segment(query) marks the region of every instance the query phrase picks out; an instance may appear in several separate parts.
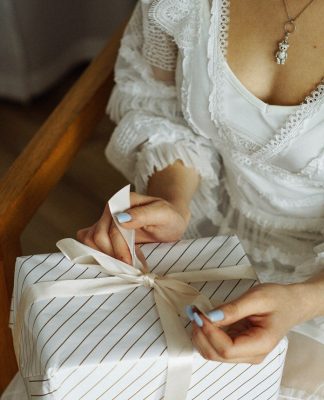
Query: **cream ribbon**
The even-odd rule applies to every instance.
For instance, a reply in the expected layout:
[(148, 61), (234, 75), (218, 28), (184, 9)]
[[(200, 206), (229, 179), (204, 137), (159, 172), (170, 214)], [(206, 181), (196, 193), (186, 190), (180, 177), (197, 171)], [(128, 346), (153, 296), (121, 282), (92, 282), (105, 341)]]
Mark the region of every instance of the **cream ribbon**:
[[(102, 295), (115, 293), (141, 286), (154, 289), (154, 297), (166, 339), (168, 350), (168, 367), (166, 387), (164, 400), (185, 400), (192, 374), (193, 352), (192, 344), (178, 315), (185, 317), (184, 307), (188, 304), (193, 304), (204, 313), (213, 308), (208, 298), (187, 283), (235, 279), (257, 279), (255, 272), (250, 265), (243, 265), (210, 270), (172, 273), (162, 276), (149, 272), (147, 266), (141, 264), (135, 253), (135, 231), (123, 229), (114, 218), (116, 223), (127, 243), (133, 259), (133, 267), (109, 256), (71, 239), (63, 239), (56, 244), (64, 255), (74, 263), (84, 264), (90, 267), (94, 266), (110, 276), (105, 278), (57, 281), (53, 282), (40, 282), (27, 286), (21, 297), (13, 331), (14, 337), (14, 344), (17, 360), (20, 360), (20, 343), (23, 326), (24, 316), (33, 303), (55, 297), (62, 297)], [(108, 203), (112, 215), (124, 211), (130, 207), (129, 192), (129, 185), (113, 196)]]

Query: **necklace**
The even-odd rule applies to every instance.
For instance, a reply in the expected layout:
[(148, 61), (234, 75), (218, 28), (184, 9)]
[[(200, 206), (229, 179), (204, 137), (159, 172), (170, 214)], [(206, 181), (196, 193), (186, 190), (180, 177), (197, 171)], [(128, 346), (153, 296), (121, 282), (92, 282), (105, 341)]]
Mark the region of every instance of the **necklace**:
[(304, 11), (312, 4), (314, 0), (310, 0), (299, 13), (293, 17), (290, 14), (288, 9), (287, 0), (283, 0), (285, 9), (287, 16), (287, 20), (284, 24), (284, 37), (282, 41), (278, 43), (278, 50), (275, 55), (277, 64), (284, 65), (288, 57), (288, 54), (287, 54), (289, 46), (289, 35), (295, 32), (296, 28), (295, 22)]

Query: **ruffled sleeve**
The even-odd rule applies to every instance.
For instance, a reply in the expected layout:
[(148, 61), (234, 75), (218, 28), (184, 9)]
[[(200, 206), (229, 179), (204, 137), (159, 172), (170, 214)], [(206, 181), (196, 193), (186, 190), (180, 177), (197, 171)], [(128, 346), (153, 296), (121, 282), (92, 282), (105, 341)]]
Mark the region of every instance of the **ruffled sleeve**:
[(124, 33), (115, 69), (115, 79), (116, 83), (107, 107), (107, 111), (113, 121), (117, 124), (105, 153), (108, 159), (130, 182), (134, 183), (137, 191), (145, 193), (149, 177), (157, 170), (161, 170), (178, 160), (182, 160), (185, 166), (192, 167), (198, 171), (201, 177), (201, 181), (199, 189), (193, 200), (192, 208), (193, 218), (197, 220), (204, 218), (209, 212), (207, 208), (214, 207), (214, 210), (210, 210), (210, 215), (217, 212), (215, 203), (211, 204), (211, 200), (214, 196), (212, 192), (218, 183), (218, 171), (219, 167), (218, 156), (209, 139), (197, 134), (188, 126), (181, 109), (181, 103), (175, 81), (175, 73), (178, 57), (178, 47), (173, 37), (154, 22), (150, 9), (152, 0), (141, 0), (137, 4), (131, 19)]

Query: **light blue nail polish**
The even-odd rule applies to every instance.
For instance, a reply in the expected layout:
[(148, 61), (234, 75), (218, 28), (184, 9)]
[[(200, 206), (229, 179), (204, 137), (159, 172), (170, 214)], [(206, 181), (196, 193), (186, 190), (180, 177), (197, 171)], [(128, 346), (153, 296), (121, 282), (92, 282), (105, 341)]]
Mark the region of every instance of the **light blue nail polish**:
[(192, 321), (194, 320), (194, 316), (193, 307), (191, 305), (186, 305), (185, 310), (185, 311), (189, 319)]
[(195, 311), (193, 314), (194, 320), (199, 327), (202, 327), (203, 325), (203, 321), (200, 317)]
[(225, 316), (223, 311), (219, 310), (214, 310), (212, 311), (211, 311), (206, 314), (209, 319), (213, 322), (215, 322), (219, 321), (224, 320)]
[(131, 215), (127, 213), (123, 212), (115, 215), (119, 223), (123, 223), (131, 221), (132, 219)]

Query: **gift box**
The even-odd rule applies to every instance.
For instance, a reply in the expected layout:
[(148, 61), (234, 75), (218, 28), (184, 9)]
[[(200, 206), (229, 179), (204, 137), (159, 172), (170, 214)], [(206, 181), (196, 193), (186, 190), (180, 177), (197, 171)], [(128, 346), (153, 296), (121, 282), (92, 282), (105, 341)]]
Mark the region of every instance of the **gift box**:
[[(123, 274), (110, 278), (100, 262), (96, 265), (84, 254), (71, 261), (61, 253), (22, 257), (17, 260), (12, 305), (12, 323), (20, 373), (24, 381), (28, 398), (52, 400), (101, 399), (140, 399), (156, 399), (171, 398), (180, 400), (180, 396), (170, 396), (170, 387), (175, 392), (188, 370), (190, 362), (190, 384), (183, 399), (205, 399), (232, 400), (275, 399), (278, 395), (287, 346), (287, 340), (283, 339), (262, 363), (256, 365), (223, 363), (205, 360), (195, 350), (192, 355), (179, 352), (179, 357), (171, 354), (160, 319), (168, 317), (158, 310), (155, 286), (155, 277), (160, 277), (162, 284), (168, 284), (167, 276), (179, 278), (180, 274), (187, 274), (187, 281), (193, 272), (207, 275), (215, 270), (221, 279), (193, 282), (190, 286), (200, 291), (213, 305), (227, 302), (239, 296), (257, 283), (256, 279), (233, 279), (233, 276), (241, 276), (249, 262), (236, 236), (214, 237), (160, 244), (146, 244), (142, 247), (150, 272), (143, 275), (143, 286), (136, 283), (128, 284), (120, 292), (116, 289)], [(179, 321), (184, 330), (175, 347), (190, 337), (191, 322), (180, 316)], [(100, 290), (95, 294), (85, 295), (82, 288), (96, 282)], [(106, 280), (113, 279), (111, 293), (105, 293)], [(53, 295), (59, 284), (65, 295)], [(80, 289), (72, 287), (75, 282), (81, 284)], [(180, 373), (172, 373), (174, 365), (177, 369)], [(169, 385), (169, 394), (166, 396), (166, 385)], [(44, 291), (33, 290), (39, 287)], [(32, 290), (33, 297), (27, 293)], [(173, 358), (173, 367), (169, 362)]]
[[(139, 287), (115, 294), (83, 297), (55, 298), (34, 303), (24, 317), (19, 365), (30, 399), (38, 398), (67, 400), (86, 399), (163, 399), (166, 378), (168, 350), (153, 295), (153, 289)], [(187, 399), (273, 399), (279, 388), (287, 343), (284, 339), (267, 357), (260, 365), (219, 363), (205, 360), (195, 352), (191, 384), (187, 395)], [(142, 248), (151, 270), (162, 275), (168, 272), (203, 270), (237, 265), (237, 269), (248, 261), (236, 237), (213, 237), (167, 244), (146, 244)], [(13, 306), (13, 321), (24, 288), (37, 282), (66, 280), (99, 279), (106, 276), (98, 267), (72, 263), (60, 253), (18, 258), (16, 267)], [(204, 282), (191, 284), (217, 304), (235, 299), (255, 284), (256, 280), (224, 280), (217, 282)], [(183, 321), (185, 327), (190, 336), (190, 321)]]

